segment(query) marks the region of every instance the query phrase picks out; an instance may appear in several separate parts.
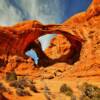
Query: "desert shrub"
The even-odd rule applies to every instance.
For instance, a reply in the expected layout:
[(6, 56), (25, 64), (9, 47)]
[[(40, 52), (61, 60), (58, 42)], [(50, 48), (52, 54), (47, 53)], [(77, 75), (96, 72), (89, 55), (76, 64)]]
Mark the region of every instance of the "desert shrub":
[(32, 96), (29, 91), (24, 90), (19, 88), (16, 89), (16, 94), (19, 96)]
[(35, 83), (31, 80), (25, 77), (22, 77), (18, 79), (18, 82), (24, 85), (24, 87), (29, 87)]
[[(34, 84), (33, 81), (23, 77), (19, 78), (18, 80), (12, 81), (11, 81), (9, 85), (13, 87), (18, 88), (24, 89), (26, 87), (31, 87), (32, 90)], [(35, 92), (35, 89), (34, 90)]]
[(8, 81), (12, 81), (17, 80), (17, 76), (15, 72), (7, 72), (5, 76), (5, 80)]
[(10, 82), (10, 84), (8, 84), (12, 87), (24, 89), (24, 85), (18, 81), (17, 80), (15, 81)]
[(66, 94), (64, 95), (72, 96), (73, 92), (70, 87), (69, 87), (65, 84), (63, 84), (60, 88), (60, 92)]
[(93, 85), (86, 83), (84, 83), (80, 88), (82, 92), (82, 94), (80, 98), (80, 100), (100, 100), (100, 88), (97, 87)]

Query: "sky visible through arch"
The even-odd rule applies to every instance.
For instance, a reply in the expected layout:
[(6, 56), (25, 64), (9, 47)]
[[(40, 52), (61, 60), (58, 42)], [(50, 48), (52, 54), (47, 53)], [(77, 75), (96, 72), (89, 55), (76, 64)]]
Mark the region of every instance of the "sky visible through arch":
[[(67, 19), (68, 19), (68, 18), (76, 13), (83, 11), (85, 11), (90, 3), (91, 3), (92, 0), (0, 0), (0, 25), (12, 25), (17, 23), (18, 22), (25, 20), (31, 20), (29, 19), (33, 20), (36, 19), (40, 21), (44, 24), (59, 23), (65, 22), (63, 21)], [(40, 39), (40, 40), (42, 44), (43, 50), (48, 46), (50, 39), (51, 37), (52, 39), (52, 35), (47, 35), (41, 38)], [(36, 55), (31, 52), (33, 51), (31, 51), (27, 54), (30, 55), (34, 58), (37, 59)]]

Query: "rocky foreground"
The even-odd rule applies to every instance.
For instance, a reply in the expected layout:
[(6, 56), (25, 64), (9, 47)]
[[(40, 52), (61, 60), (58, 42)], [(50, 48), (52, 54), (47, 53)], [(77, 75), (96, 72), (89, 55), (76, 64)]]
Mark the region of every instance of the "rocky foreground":
[(100, 0), (93, 0), (92, 4), (89, 7), (86, 12), (84, 12), (77, 14), (66, 21), (65, 22), (66, 26), (68, 26), (68, 31), (72, 33), (74, 32), (78, 34), (84, 38), (84, 43), (83, 41), (82, 46), (80, 54), (79, 53), (77, 57), (76, 53), (69, 62), (73, 60), (75, 60), (74, 64), (71, 64), (67, 63), (67, 54), (69, 53), (71, 44), (70, 43), (63, 35), (58, 35), (53, 39), (52, 40), (50, 45), (46, 50), (45, 52), (48, 57), (54, 60), (55, 63), (51, 64), (51, 65), (46, 67), (42, 66), (36, 66), (34, 62), (31, 58), (25, 59), (16, 55), (14, 56), (9, 56), (8, 58), (4, 55), (0, 56), (1, 59), (7, 59), (7, 63), (2, 60), (0, 60), (0, 100), (52, 100), (100, 100)]

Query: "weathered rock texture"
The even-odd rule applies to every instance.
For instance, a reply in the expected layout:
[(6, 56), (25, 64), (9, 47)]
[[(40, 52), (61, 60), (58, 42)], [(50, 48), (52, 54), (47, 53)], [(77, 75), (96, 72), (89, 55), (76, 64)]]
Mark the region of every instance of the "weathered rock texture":
[[(51, 65), (48, 63), (49, 59), (51, 64), (52, 61), (52, 60), (48, 58), (42, 50), (41, 48), (41, 44), (37, 40), (40, 36), (50, 33), (48, 34), (53, 34), (54, 32), (58, 34), (63, 34), (70, 42), (71, 43), (70, 52), (68, 55), (69, 59), (72, 55), (72, 49), (75, 49), (76, 52), (80, 52), (81, 48), (81, 43), (83, 39), (83, 37), (82, 39), (79, 35), (75, 34), (72, 34), (66, 31), (67, 26), (62, 24), (60, 25), (55, 25), (57, 24), (51, 25), (44, 25), (37, 21), (26, 21), (24, 22), (23, 22), (11, 27), (0, 27), (0, 55), (6, 54), (7, 56), (12, 55), (16, 55), (25, 57), (25, 52), (31, 49), (34, 49), (38, 55), (39, 59), (39, 65), (45, 65), (43, 66)], [(43, 60), (41, 59), (44, 58)]]
[[(63, 84), (67, 84), (72, 90), (74, 94), (73, 95), (74, 99), (76, 95), (76, 100), (80, 100), (80, 96), (84, 96), (84, 94), (80, 94), (79, 86), (85, 82), (86, 82), (85, 85), (89, 85), (87, 83), (92, 84), (92, 85), (90, 85), (85, 93), (89, 96), (93, 93), (94, 89), (90, 86), (94, 85), (98, 87), (99, 87), (99, 88), (96, 92), (97, 96), (98, 94), (98, 99), (96, 98), (94, 99), (98, 100), (100, 99), (100, 94), (98, 91), (100, 91), (100, 7), (100, 0), (93, 0), (92, 4), (89, 7), (86, 12), (79, 13), (74, 16), (73, 16), (62, 24), (60, 25), (44, 25), (45, 28), (42, 29), (43, 33), (47, 32), (49, 33), (56, 32), (57, 34), (61, 33), (58, 35), (51, 40), (51, 44), (50, 45), (46, 50), (44, 55), (46, 54), (47, 58), (49, 58), (48, 62), (50, 66), (44, 67), (47, 63), (42, 64), (40, 68), (40, 66), (35, 67), (34, 60), (33, 62), (31, 58), (27, 59), (25, 59), (22, 57), (17, 56), (21, 54), (18, 53), (24, 54), (23, 53), (18, 51), (18, 52), (13, 54), (18, 54), (15, 56), (11, 56), (11, 55), (7, 58), (5, 54), (5, 56), (1, 56), (1, 59), (6, 59), (9, 61), (7, 62), (2, 61), (4, 60), (0, 60), (0, 66), (2, 66), (0, 69), (0, 81), (4, 83), (5, 88), (9, 87), (12, 92), (12, 94), (7, 93), (3, 93), (3, 97), (4, 96), (10, 100), (16, 100), (16, 98), (20, 100), (34, 100), (32, 99), (37, 100), (35, 99), (42, 100), (47, 100), (47, 98), (51, 99), (52, 100), (70, 100), (70, 98), (68, 98), (64, 95), (60, 94), (59, 89)], [(23, 97), (16, 95), (15, 91), (19, 88), (14, 88), (10, 87), (8, 83), (4, 81), (5, 74), (8, 72), (12, 73), (13, 70), (16, 74), (18, 79), (25, 77), (29, 79), (31, 79), (31, 81), (27, 81), (31, 83), (32, 83), (32, 79), (33, 81), (39, 94), (30, 91), (29, 88), (28, 91), (32, 93), (33, 96), (29, 97), (30, 96)], [(26, 34), (27, 34), (25, 38), (26, 40), (29, 33), (26, 33), (26, 30), (31, 29), (34, 27), (36, 28), (39, 25), (35, 26), (33, 25), (33, 21), (27, 21), (23, 23), (19, 23), (19, 24), (12, 27), (6, 28), (8, 27), (4, 27), (0, 28), (4, 31), (4, 30), (9, 31), (8, 34), (13, 34), (13, 35), (6, 35), (10, 37), (14, 36), (14, 40), (16, 36), (21, 36), (21, 37), (18, 42), (18, 43), (31, 43), (24, 40), (20, 41), (21, 38)], [(16, 85), (22, 85), (19, 80), (17, 80), (13, 83), (20, 82)], [(15, 35), (14, 34), (16, 32), (10, 33), (12, 31), (11, 30), (19, 32)], [(2, 42), (3, 40), (0, 42), (6, 45), (4, 47), (9, 46), (4, 42)], [(19, 49), (23, 51), (24, 51), (23, 46)], [(24, 33), (21, 31), (24, 30), (25, 34), (21, 34), (20, 33), (20, 32)], [(39, 48), (32, 45), (31, 44), (32, 48)], [(37, 32), (36, 33), (36, 36), (39, 31), (39, 27)], [(87, 97), (86, 98), (90, 100), (92, 99), (88, 97)], [(32, 41), (33, 41), (37, 38), (33, 39), (33, 37), (32, 37)], [(25, 90), (24, 93), (27, 89), (28, 88), (26, 88), (22, 90)], [(33, 31), (32, 35), (30, 36), (34, 36), (33, 33), (35, 34)], [(40, 52), (39, 56), (40, 54), (42, 60), (43, 58), (42, 57)], [(21, 89), (20, 88), (21, 92), (23, 87), (20, 87)], [(15, 45), (15, 51), (17, 50)], [(40, 47), (38, 51), (42, 49)], [(30, 48), (29, 44), (28, 50)], [(7, 43), (9, 42), (7, 39)], [(41, 31), (41, 26), (40, 29)], [(27, 48), (26, 44), (25, 45)]]
[[(79, 42), (81, 39), (81, 38), (78, 39), (78, 37), (78, 36), (71, 35), (71, 34), (66, 32), (62, 27), (64, 26), (60, 25), (55, 25), (57, 24), (51, 25), (42, 25), (40, 22), (36, 21), (26, 21), (24, 22), (23, 22), (14, 26), (10, 27), (0, 27), (0, 39), (1, 37), (0, 42), (1, 47), (0, 50), (0, 54), (13, 54), (13, 55), (15, 54), (21, 56), (19, 55), (23, 56), (25, 52), (26, 51), (31, 48), (33, 47), (34, 48), (35, 46), (34, 42), (41, 36), (49, 33), (53, 34), (53, 32), (57, 32), (55, 33), (59, 32), (61, 35), (62, 30), (63, 31), (66, 33), (66, 37), (68, 33), (68, 37), (68, 38), (72, 37), (73, 39), (75, 38), (76, 40), (77, 38)], [(62, 28), (61, 30), (59, 27), (59, 26)], [(33, 46), (32, 45), (33, 43)]]

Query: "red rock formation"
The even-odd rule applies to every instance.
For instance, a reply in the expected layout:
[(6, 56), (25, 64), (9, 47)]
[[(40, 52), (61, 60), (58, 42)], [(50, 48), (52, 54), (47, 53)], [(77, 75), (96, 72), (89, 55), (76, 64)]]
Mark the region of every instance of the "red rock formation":
[[(71, 35), (71, 34), (62, 29), (58, 30), (59, 26), (60, 25), (52, 25), (48, 26), (50, 25), (45, 26), (47, 25), (42, 25), (40, 22), (36, 21), (27, 21), (22, 23), (11, 27), (0, 27), (0, 46), (1, 44), (0, 53), (3, 54), (15, 54), (23, 56), (26, 50), (27, 52), (27, 49), (31, 49), (27, 47), (29, 47), (33, 44), (36, 39), (38, 39), (38, 37), (42, 36), (42, 35), (50, 33), (53, 34), (53, 32), (60, 32), (60, 34), (62, 33), (59, 31), (63, 31), (66, 32), (64, 33), (69, 35), (66, 35), (68, 38), (70, 37), (74, 38), (79, 41), (81, 40), (77, 39), (78, 36)], [(61, 24), (60, 27), (62, 26)], [(47, 27), (49, 26), (50, 28)], [(54, 28), (55, 27), (57, 28)]]
[[(78, 52), (80, 51), (82, 39), (77, 35), (75, 33), (74, 35), (69, 33), (69, 32), (66, 31), (67, 26), (66, 28), (62, 23), (62, 25), (55, 25), (57, 24), (51, 25), (42, 25), (40, 22), (36, 21), (27, 21), (23, 22), (11, 27), (0, 27), (0, 55), (5, 54), (10, 55), (14, 55), (25, 56), (25, 52), (30, 49), (32, 48), (35, 49), (40, 59), (44, 58), (45, 64), (46, 62), (45, 60), (49, 60), (49, 59), (44, 53), (41, 48), (41, 46), (39, 42), (37, 44), (36, 40), (41, 36), (49, 33), (51, 34), (55, 33), (54, 32), (58, 34), (62, 34), (66, 37), (67, 37), (69, 41), (70, 41), (72, 45), (70, 49), (71, 51), (68, 56), (71, 56), (72, 54), (72, 49), (74, 49)], [(64, 26), (65, 28), (63, 28)]]
[[(0, 95), (0, 99), (7, 100), (3, 97), (5, 97), (10, 100), (16, 100), (16, 98), (19, 100), (45, 100), (44, 90), (48, 88), (49, 96), (55, 100), (58, 99), (62, 98), (66, 98), (66, 100), (70, 99), (68, 95), (68, 98), (64, 95), (62, 93), (60, 94), (59, 90), (62, 85), (65, 84), (72, 89), (73, 93), (76, 98), (76, 100), (80, 100), (80, 97), (83, 97), (83, 91), (84, 86), (80, 87), (84, 82), (88, 85), (87, 83), (92, 84), (90, 85), (89, 85), (89, 89), (93, 89), (93, 87), (91, 87), (91, 85), (98, 86), (100, 89), (100, 13), (98, 13), (100, 10), (95, 9), (99, 9), (100, 5), (100, 0), (94, 0), (93, 5), (90, 6), (87, 11), (76, 15), (72, 17), (62, 25), (59, 25), (59, 28), (54, 25), (46, 25), (45, 31), (51, 32), (50, 31), (50, 30), (58, 32), (61, 32), (59, 36), (58, 34), (51, 42), (51, 44), (46, 50), (46, 55), (50, 58), (54, 60), (52, 61), (57, 63), (45, 68), (44, 67), (40, 67), (38, 68), (34, 66), (34, 63), (31, 58), (27, 59), (22, 58), (24, 57), (15, 56), (11, 56), (8, 58), (5, 57), (7, 56), (2, 56), (1, 58), (8, 59), (8, 62), (4, 64), (2, 60), (1, 59), (0, 62), (2, 61), (2, 63), (0, 63), (0, 65), (5, 67), (0, 67), (0, 82), (2, 82), (7, 90), (6, 94), (4, 91), (3, 95), (4, 96)], [(69, 38), (68, 39), (69, 34), (68, 33), (73, 34), (76, 36), (80, 36), (81, 38), (86, 40), (82, 43), (82, 47), (80, 53), (80, 58), (72, 65), (68, 65), (70, 64), (66, 63), (68, 60), (68, 54), (73, 53), (70, 55), (74, 55), (71, 57), (74, 61), (75, 53), (72, 52), (74, 52), (79, 50), (80, 49), (75, 48), (80, 46), (77, 43), (70, 44), (73, 39), (75, 42), (76, 38), (71, 38), (72, 36), (71, 34)], [(21, 30), (29, 29), (29, 27), (32, 28), (32, 21), (28, 21), (30, 22), (25, 22), (9, 28), (9, 30), (13, 30), (20, 31), (17, 33), (19, 37)], [(9, 72), (13, 73), (11, 71), (15, 72), (18, 78), (17, 80), (10, 82), (5, 81), (5, 72)], [(21, 79), (25, 79), (31, 86), (33, 85), (29, 83), (33, 83), (36, 88), (38, 92), (39, 93), (32, 92), (29, 87), (23, 87), (25, 81), (19, 81)], [(28, 90), (28, 92), (32, 93), (32, 96), (20, 96), (15, 92), (20, 88), (23, 90)], [(40, 46), (40, 44), (36, 42), (33, 47), (33, 45), (32, 44), (32, 48), (34, 47), (35, 50), (39, 51), (42, 49), (37, 47), (36, 43)], [(12, 87), (17, 81), (17, 84), (21, 83), (22, 86), (18, 87)], [(92, 96), (93, 98), (98, 99), (99, 95), (97, 97), (97, 94), (99, 94), (99, 91), (95, 92), (91, 91), (94, 93), (97, 93), (96, 96)], [(67, 32), (67, 39), (66, 38), (63, 34), (61, 31), (64, 31), (65, 36), (65, 31)], [(43, 59), (41, 54), (42, 53), (38, 52), (41, 59)], [(71, 49), (71, 47), (75, 47), (74, 49)], [(70, 38), (71, 40), (70, 42), (68, 41)], [(14, 82), (14, 84), (12, 85), (10, 84)], [(96, 12), (96, 14), (91, 12), (95, 12), (94, 11)], [(98, 2), (96, 6), (95, 3)], [(27, 48), (30, 48), (30, 46), (28, 43), (29, 47)], [(6, 31), (8, 28), (5, 28)], [(65, 26), (66, 26), (66, 30), (65, 30)], [(78, 40), (77, 42), (80, 43)], [(16, 53), (18, 56), (19, 54)], [(31, 90), (34, 90), (34, 86), (33, 89)], [(62, 62), (64, 63), (59, 63)], [(87, 96), (86, 99), (88, 98)]]
[[(98, 0), (94, 0), (93, 2), (86, 12), (76, 15), (71, 18), (63, 23), (59, 25), (57, 24), (48, 25), (44, 25), (39, 22), (34, 20), (35, 21), (26, 21), (18, 24), (14, 26), (8, 27), (0, 27), (0, 55), (4, 54), (11, 55), (15, 55), (24, 56), (26, 51), (30, 49), (30, 48), (34, 48), (37, 52), (40, 57), (43, 58), (45, 56), (47, 59), (48, 57), (42, 52), (41, 47), (41, 46), (34, 41), (38, 39), (38, 37), (39, 37), (46, 34), (50, 33), (51, 34), (55, 32), (55, 33), (64, 35), (71, 44), (70, 49), (69, 47), (70, 51), (68, 54), (67, 58), (70, 59), (74, 56), (72, 55), (78, 54), (78, 58), (81, 50), (82, 45), (82, 41), (87, 39), (87, 34), (81, 34), (83, 33), (83, 29), (80, 28), (81, 23), (84, 23), (90, 19), (94, 16), (94, 17), (99, 15), (100, 11), (100, 1)], [(77, 29), (79, 28), (79, 30), (77, 32), (76, 27)]]
[(9, 99), (5, 98), (6, 97), (2, 95), (4, 94), (0, 94), (0, 100), (7, 100)]

